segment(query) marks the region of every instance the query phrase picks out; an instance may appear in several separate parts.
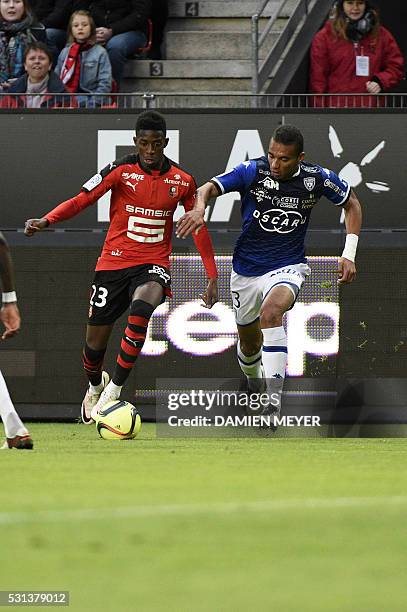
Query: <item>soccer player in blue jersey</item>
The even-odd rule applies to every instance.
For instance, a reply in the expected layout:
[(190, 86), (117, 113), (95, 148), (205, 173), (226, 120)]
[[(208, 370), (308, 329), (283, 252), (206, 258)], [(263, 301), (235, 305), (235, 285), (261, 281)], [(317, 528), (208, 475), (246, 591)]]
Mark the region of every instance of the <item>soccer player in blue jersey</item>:
[(177, 236), (184, 237), (203, 225), (205, 207), (210, 199), (229, 192), (239, 191), (241, 198), (242, 231), (235, 245), (231, 278), (231, 291), (239, 338), (237, 350), (239, 366), (248, 379), (249, 389), (257, 390), (260, 379), (265, 376), (269, 390), (276, 389), (276, 379), (284, 380), (287, 360), (287, 341), (282, 319), (285, 312), (292, 308), (302, 285), (310, 271), (305, 255), (304, 242), (311, 211), (320, 198), (324, 196), (337, 207), (344, 208), (347, 235), (344, 249), (339, 262), (339, 283), (351, 283), (356, 275), (355, 258), (362, 217), (360, 202), (347, 182), (328, 169), (305, 161), (303, 136), (296, 126), (284, 125), (276, 129), (269, 144), (268, 155), (241, 163), (230, 171), (216, 176), (199, 188), (194, 209), (182, 216), (177, 225)]

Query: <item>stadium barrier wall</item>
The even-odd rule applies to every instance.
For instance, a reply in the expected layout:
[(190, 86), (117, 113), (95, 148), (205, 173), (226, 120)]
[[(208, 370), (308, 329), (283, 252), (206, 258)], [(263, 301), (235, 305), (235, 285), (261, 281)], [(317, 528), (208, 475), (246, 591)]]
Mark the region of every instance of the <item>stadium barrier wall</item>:
[[(269, 112), (261, 113), (246, 111), (243, 113), (167, 113), (170, 143), (167, 148), (167, 156), (178, 162), (195, 176), (198, 184), (248, 158), (262, 156), (267, 149), (271, 133), (282, 122), (290, 122), (300, 127), (304, 134), (306, 158), (329, 168), (345, 177), (357, 191), (364, 207), (364, 228), (406, 228), (404, 200), (407, 189), (407, 173), (397, 171), (399, 162), (407, 157), (407, 141), (400, 136), (407, 131), (407, 115), (402, 113), (388, 114), (371, 113), (367, 114), (336, 113), (310, 114)], [(7, 147), (3, 147), (1, 180), (3, 197), (1, 227), (20, 228), (24, 219), (41, 214), (78, 192), (83, 182), (113, 160), (134, 150), (132, 139), (136, 114), (41, 114), (28, 112), (19, 114), (0, 114), (0, 130)], [(241, 228), (236, 193), (218, 198), (208, 211), (208, 228), (232, 231)], [(78, 228), (105, 228), (108, 217), (108, 195), (97, 204), (60, 227)], [(324, 199), (313, 212), (310, 228), (341, 229), (340, 214)]]

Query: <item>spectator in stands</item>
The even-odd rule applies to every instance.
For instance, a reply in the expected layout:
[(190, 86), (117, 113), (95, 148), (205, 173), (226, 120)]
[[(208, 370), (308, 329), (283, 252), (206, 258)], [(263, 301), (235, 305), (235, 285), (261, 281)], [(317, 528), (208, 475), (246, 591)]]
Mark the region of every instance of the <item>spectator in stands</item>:
[(29, 43), (38, 40), (45, 41), (45, 28), (37, 22), (35, 17), (28, 7), (27, 0), (0, 0), (0, 91), (8, 89), (16, 79), (24, 73), (24, 53)]
[(373, 95), (364, 97), (355, 95), (340, 96), (314, 97), (313, 106), (346, 107), (374, 107), (384, 104), (383, 97), (376, 95), (388, 90), (398, 84), (403, 77), (404, 59), (392, 34), (380, 24), (378, 12), (369, 0), (339, 0), (334, 9), (333, 18), (327, 22), (320, 32), (316, 34), (311, 47), (310, 82), (310, 92), (315, 93), (344, 93), (353, 94), (368, 93)]
[(146, 44), (147, 21), (151, 14), (152, 0), (78, 0), (74, 3), (75, 9), (84, 9), (90, 12), (96, 24), (96, 42), (105, 46), (111, 62), (113, 77), (118, 86), (121, 80), (126, 60), (134, 55), (138, 49)]
[(55, 65), (60, 52), (66, 44), (67, 34), (66, 34), (70, 16), (73, 10), (72, 5), (72, 0), (30, 0), (30, 5), (36, 17), (46, 27), (46, 37), (48, 46), (51, 50), (54, 57), (54, 63)]
[(76, 106), (76, 102), (68, 97), (55, 95), (65, 93), (65, 89), (63, 84), (57, 75), (51, 70), (52, 66), (53, 57), (51, 52), (45, 44), (41, 42), (33, 42), (28, 45), (25, 51), (24, 62), (25, 74), (15, 81), (8, 91), (11, 94), (19, 94), (21, 95), (3, 97), (1, 104), (1, 108), (15, 108), (19, 107), (36, 108), (48, 108)]
[[(97, 94), (108, 93), (112, 91), (112, 71), (108, 53), (104, 47), (96, 43), (96, 27), (93, 19), (88, 11), (80, 10), (73, 13), (70, 19), (68, 29), (68, 45), (62, 50), (57, 63), (56, 72), (62, 81), (67, 91), (74, 93)], [(92, 107), (108, 103), (107, 99), (101, 96), (76, 96), (79, 106)]]

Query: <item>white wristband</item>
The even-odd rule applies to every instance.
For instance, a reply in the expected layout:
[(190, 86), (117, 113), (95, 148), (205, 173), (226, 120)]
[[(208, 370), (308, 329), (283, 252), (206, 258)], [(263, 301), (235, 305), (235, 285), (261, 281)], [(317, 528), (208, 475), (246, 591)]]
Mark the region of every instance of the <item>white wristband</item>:
[(17, 298), (16, 293), (15, 291), (12, 291), (8, 292), (3, 292), (2, 295), (2, 302), (4, 303), (8, 303), (17, 302)]
[(347, 234), (346, 238), (345, 245), (342, 255), (342, 257), (347, 259), (353, 262), (355, 261), (356, 253), (358, 242), (358, 236), (354, 234)]

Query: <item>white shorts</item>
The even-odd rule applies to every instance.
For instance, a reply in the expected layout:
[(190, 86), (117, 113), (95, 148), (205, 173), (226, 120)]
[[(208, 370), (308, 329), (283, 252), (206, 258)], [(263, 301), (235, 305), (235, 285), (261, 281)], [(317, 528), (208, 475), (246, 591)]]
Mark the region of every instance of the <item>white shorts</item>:
[(243, 276), (238, 274), (232, 270), (231, 277), (231, 292), (233, 308), (237, 325), (248, 325), (252, 323), (259, 317), (261, 306), (266, 296), (275, 286), (280, 285), (288, 287), (292, 292), (295, 300), (304, 281), (311, 271), (309, 266), (304, 263), (300, 263), (272, 270), (261, 276), (251, 277)]

